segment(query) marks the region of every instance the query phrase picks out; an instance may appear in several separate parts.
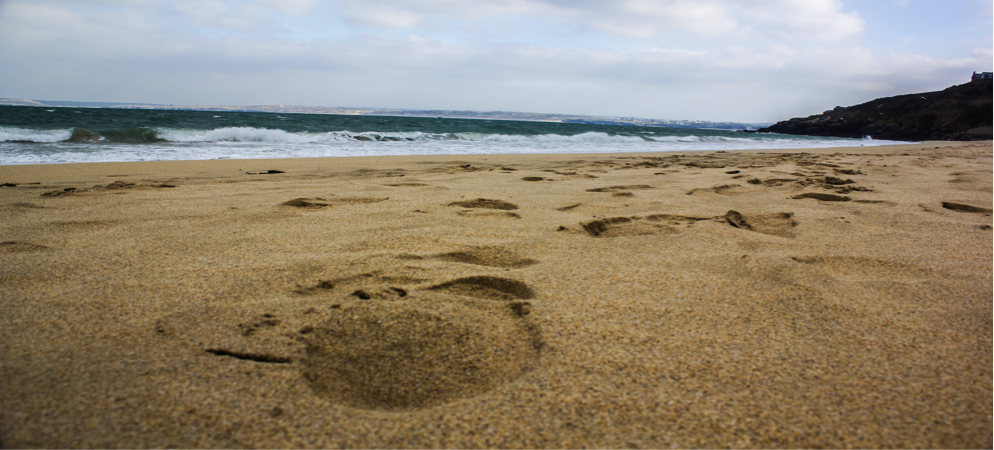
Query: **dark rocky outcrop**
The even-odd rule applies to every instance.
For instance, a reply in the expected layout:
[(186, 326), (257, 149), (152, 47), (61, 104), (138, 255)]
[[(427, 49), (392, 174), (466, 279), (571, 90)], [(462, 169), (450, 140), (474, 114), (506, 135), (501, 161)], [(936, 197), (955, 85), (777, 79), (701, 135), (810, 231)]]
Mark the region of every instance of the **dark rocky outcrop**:
[(992, 79), (983, 79), (951, 87), (941, 91), (903, 95), (878, 99), (851, 107), (837, 107), (822, 114), (783, 121), (757, 131), (783, 134), (856, 138), (868, 136), (877, 139), (908, 141), (939, 140), (992, 140)]

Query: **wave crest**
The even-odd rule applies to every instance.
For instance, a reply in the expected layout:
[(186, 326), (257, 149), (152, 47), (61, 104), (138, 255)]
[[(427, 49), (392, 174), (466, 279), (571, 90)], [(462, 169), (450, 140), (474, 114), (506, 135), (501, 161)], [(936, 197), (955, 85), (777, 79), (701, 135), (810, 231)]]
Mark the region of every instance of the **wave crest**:
[(0, 126), (0, 142), (22, 142), (51, 143), (65, 141), (72, 137), (73, 130), (69, 129), (61, 130), (48, 130), (30, 129), (15, 127), (8, 127)]
[(77, 143), (113, 143), (136, 144), (163, 142), (186, 143), (268, 143), (309, 144), (355, 142), (411, 142), (456, 141), (504, 144), (534, 144), (607, 143), (618, 144), (652, 142), (697, 142), (701, 139), (696, 136), (655, 136), (613, 134), (592, 131), (576, 134), (494, 134), (473, 132), (435, 133), (417, 131), (411, 132), (389, 132), (371, 131), (355, 132), (347, 130), (315, 133), (303, 132), (291, 132), (279, 129), (248, 127), (227, 127), (205, 130), (158, 128), (136, 128), (95, 131), (79, 128), (68, 130), (43, 130), (9, 127), (0, 127), (0, 142), (23, 142), (46, 143), (64, 142)]
[(226, 127), (208, 130), (156, 129), (157, 137), (170, 142), (260, 142), (283, 143), (305, 143), (314, 142), (314, 139), (306, 134), (291, 133), (284, 130), (248, 127)]

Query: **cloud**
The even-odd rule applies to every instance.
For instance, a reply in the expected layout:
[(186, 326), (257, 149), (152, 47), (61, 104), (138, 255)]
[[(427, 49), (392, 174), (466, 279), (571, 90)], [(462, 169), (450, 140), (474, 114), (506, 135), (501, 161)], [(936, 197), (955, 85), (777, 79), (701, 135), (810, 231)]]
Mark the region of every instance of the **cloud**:
[(265, 9), (257, 5), (249, 4), (235, 4), (221, 0), (173, 0), (163, 5), (165, 9), (170, 10), (182, 18), (183, 23), (196, 28), (243, 32), (255, 32), (271, 27), (271, 21)]
[[(116, 51), (144, 42), (148, 37), (163, 31), (163, 27), (158, 23), (146, 19), (144, 15), (132, 9), (109, 9), (77, 11), (57, 2), (0, 2), (0, 45), (13, 54), (36, 58), (56, 58), (71, 57), (75, 54), (99, 55), (105, 53), (102, 40), (107, 39), (106, 45)], [(99, 47), (92, 46), (99, 42)]]
[[(630, 2), (612, 10), (600, 2), (559, 2), (551, 0), (506, 0), (490, 2), (486, 14), (553, 14), (591, 28), (644, 14), (647, 25), (668, 12), (680, 17), (726, 17), (715, 26), (732, 37), (690, 50), (652, 42), (640, 48), (565, 47), (497, 41), (453, 43), (415, 32), (403, 37), (368, 33), (345, 38), (285, 39), (269, 32), (237, 31), (270, 26), (282, 19), (261, 3), (106, 3), (100, 8), (84, 8), (73, 2), (3, 2), (0, 7), (0, 97), (90, 101), (121, 101), (175, 104), (285, 104), (426, 109), (471, 109), (759, 122), (815, 113), (834, 106), (855, 104), (881, 96), (938, 89), (967, 81), (973, 69), (991, 66), (992, 50), (981, 48), (957, 59), (881, 53), (838, 38), (859, 30), (858, 16), (843, 12), (837, 2), (781, 2), (781, 6), (811, 12), (824, 7), (827, 18), (809, 18), (817, 23), (850, 23), (850, 31), (825, 31), (828, 37), (797, 47), (791, 39), (761, 41), (777, 34), (800, 33), (792, 23), (755, 31), (751, 27), (782, 22), (764, 2)], [(386, 0), (373, 6), (396, 7), (401, 11), (389, 26), (438, 20), (440, 9), (450, 16), (484, 14), (445, 0), (418, 2), (417, 7)], [(328, 14), (327, 5), (304, 1), (286, 11), (303, 14)], [(685, 33), (709, 33), (678, 24)], [(752, 16), (727, 11), (746, 7)], [(738, 39), (736, 33), (758, 36), (751, 40)], [(661, 33), (650, 26), (641, 31), (632, 33)], [(219, 29), (235, 30), (229, 33), (205, 32)]]
[[(832, 41), (859, 35), (866, 26), (857, 12), (846, 12), (840, 0), (619, 0), (608, 2), (595, 0), (262, 0), (36, 0), (31, 5), (66, 9), (78, 12), (100, 10), (106, 12), (126, 10), (140, 13), (151, 19), (166, 20), (173, 14), (188, 26), (242, 32), (272, 31), (280, 16), (304, 18), (316, 16), (325, 20), (340, 19), (355, 26), (371, 29), (402, 29), (431, 28), (454, 22), (485, 23), (520, 20), (535, 20), (555, 27), (592, 32), (635, 39), (657, 39), (684, 33), (693, 36), (733, 36), (738, 39), (790, 39), (796, 41)], [(0, 6), (25, 4), (24, 0), (4, 0)]]
[(320, 0), (255, 0), (256, 2), (269, 8), (281, 14), (286, 14), (294, 16), (298, 16), (307, 14), (311, 12), (320, 4)]
[(614, 35), (640, 39), (657, 38), (675, 32), (684, 32), (704, 36), (735, 35), (741, 38), (786, 38), (805, 41), (830, 41), (858, 35), (866, 25), (857, 12), (845, 13), (840, 0), (770, 0), (762, 1), (740, 0), (618, 0), (609, 2), (585, 0), (460, 0), (426, 0), (415, 2), (396, 0), (335, 0), (342, 14), (356, 23), (370, 27), (407, 28), (428, 24), (434, 20), (480, 20), (486, 18), (534, 17), (562, 25), (574, 25)]

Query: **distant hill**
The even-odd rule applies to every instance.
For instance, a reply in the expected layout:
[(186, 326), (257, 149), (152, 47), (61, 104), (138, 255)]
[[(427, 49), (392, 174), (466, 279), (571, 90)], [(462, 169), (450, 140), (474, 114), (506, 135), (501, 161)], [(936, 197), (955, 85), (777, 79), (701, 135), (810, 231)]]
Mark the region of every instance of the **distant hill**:
[(907, 141), (942, 140), (992, 140), (992, 79), (980, 79), (964, 84), (950, 87), (941, 91), (903, 95), (878, 99), (850, 107), (838, 107), (818, 115), (782, 121), (757, 131), (795, 135), (822, 136), (857, 138), (868, 136), (876, 139)]
[(132, 103), (57, 101), (0, 98), (0, 105), (12, 106), (98, 108), (174, 110), (258, 112), (278, 113), (355, 115), (374, 116), (430, 117), (453, 119), (508, 120), (615, 125), (623, 125), (734, 130), (751, 130), (765, 126), (770, 123), (753, 123), (719, 122), (692, 120), (664, 120), (623, 117), (605, 117), (519, 112), (491, 111), (412, 110), (396, 109), (305, 106), (281, 105), (226, 106), (220, 105), (172, 105)]

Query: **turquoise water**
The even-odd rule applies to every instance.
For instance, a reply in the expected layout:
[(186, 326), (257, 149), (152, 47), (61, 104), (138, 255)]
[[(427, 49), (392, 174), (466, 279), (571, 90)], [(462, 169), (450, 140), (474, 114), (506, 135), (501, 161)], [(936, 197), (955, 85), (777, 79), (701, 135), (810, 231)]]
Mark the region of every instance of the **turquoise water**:
[(434, 155), (541, 153), (650, 152), (707, 150), (810, 148), (887, 144), (883, 141), (746, 133), (722, 130), (516, 121), (307, 114), (44, 107), (0, 106), (0, 164), (26, 164), (121, 161), (231, 159), (398, 155)]

